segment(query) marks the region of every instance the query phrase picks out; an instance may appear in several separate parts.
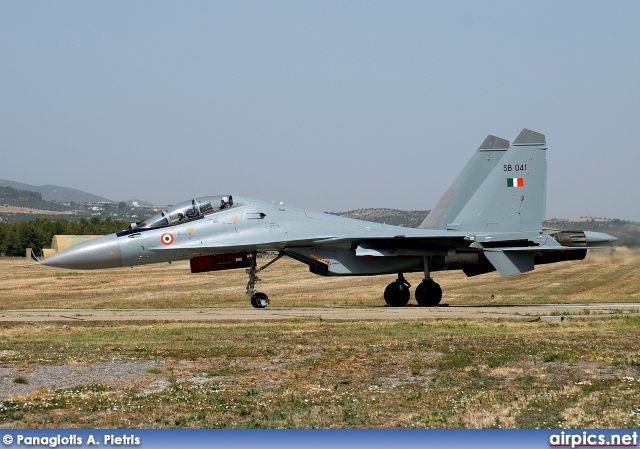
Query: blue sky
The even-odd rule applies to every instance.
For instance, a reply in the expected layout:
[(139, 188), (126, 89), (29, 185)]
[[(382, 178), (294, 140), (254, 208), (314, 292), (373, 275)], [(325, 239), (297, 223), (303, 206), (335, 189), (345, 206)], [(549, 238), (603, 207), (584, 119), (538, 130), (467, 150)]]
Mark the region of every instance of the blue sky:
[(529, 2), (369, 1), (217, 1), (0, 2), (0, 178), (39, 185), (52, 184), (73, 187), (116, 200), (138, 197), (161, 205), (210, 194), (245, 195), (323, 211), (342, 211), (362, 207), (431, 209), (488, 133), (513, 141), (523, 127), (546, 134), (548, 146), (548, 217), (602, 216), (640, 221), (638, 133), (640, 129), (640, 2), (542, 1)]

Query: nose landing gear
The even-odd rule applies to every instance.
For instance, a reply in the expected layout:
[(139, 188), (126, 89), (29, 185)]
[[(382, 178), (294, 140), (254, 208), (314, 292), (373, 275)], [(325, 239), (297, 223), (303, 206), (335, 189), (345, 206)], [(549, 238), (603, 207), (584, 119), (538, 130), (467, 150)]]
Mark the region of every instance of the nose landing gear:
[(246, 289), (246, 293), (250, 298), (251, 305), (256, 308), (266, 308), (269, 304), (269, 298), (264, 292), (256, 292), (254, 288), (256, 283), (261, 280), (256, 274), (265, 269), (274, 263), (282, 257), (285, 253), (279, 253), (277, 257), (260, 268), (256, 268), (257, 264), (256, 255), (255, 253), (251, 255), (251, 266), (245, 271), (249, 276), (249, 280)]

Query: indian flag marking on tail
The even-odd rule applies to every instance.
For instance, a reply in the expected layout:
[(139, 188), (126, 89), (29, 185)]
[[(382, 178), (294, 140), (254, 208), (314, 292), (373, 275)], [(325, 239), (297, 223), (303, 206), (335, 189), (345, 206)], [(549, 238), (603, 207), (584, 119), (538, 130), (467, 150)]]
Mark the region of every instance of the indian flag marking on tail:
[(524, 178), (507, 178), (507, 186), (510, 187), (524, 187)]

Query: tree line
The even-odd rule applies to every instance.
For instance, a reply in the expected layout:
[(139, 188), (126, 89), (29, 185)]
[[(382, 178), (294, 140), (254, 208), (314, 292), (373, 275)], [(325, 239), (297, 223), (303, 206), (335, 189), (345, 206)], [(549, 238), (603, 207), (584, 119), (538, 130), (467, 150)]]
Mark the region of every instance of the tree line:
[(38, 254), (44, 248), (50, 248), (53, 236), (58, 235), (104, 235), (127, 229), (128, 223), (109, 218), (101, 219), (95, 216), (89, 219), (85, 218), (75, 221), (64, 219), (51, 220), (47, 218), (38, 218), (33, 220), (10, 223), (0, 223), (0, 256), (19, 257), (24, 257), (26, 248), (33, 248)]

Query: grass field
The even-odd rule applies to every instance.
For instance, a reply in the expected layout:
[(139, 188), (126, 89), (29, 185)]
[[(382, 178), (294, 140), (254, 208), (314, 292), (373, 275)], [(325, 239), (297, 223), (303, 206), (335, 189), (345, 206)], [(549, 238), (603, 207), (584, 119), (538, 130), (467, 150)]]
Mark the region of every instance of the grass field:
[[(164, 264), (108, 270), (86, 271), (70, 271), (41, 266), (27, 266), (22, 259), (0, 259), (0, 309), (47, 308), (109, 308), (250, 307), (248, 299), (244, 292), (247, 276), (242, 269), (210, 273), (191, 274), (187, 263)], [(618, 249), (613, 255), (607, 250), (589, 254), (584, 261), (566, 262), (537, 267), (533, 272), (505, 278), (494, 273), (468, 278), (461, 272), (436, 272), (433, 276), (443, 288), (443, 303), (456, 304), (484, 304), (489, 302), (491, 294), (495, 295), (496, 303), (572, 303), (595, 302), (640, 302), (640, 252)], [(338, 278), (317, 276), (309, 273), (306, 266), (285, 257), (259, 275), (264, 280), (257, 285), (257, 290), (268, 293), (273, 305), (284, 306), (367, 305), (384, 305), (383, 292), (386, 285), (397, 276), (360, 277)], [(424, 276), (420, 272), (405, 276), (415, 288)]]
[[(176, 323), (135, 324), (1, 325), (0, 388), (5, 394), (0, 401), (0, 427), (100, 427), (324, 428), (358, 427), (377, 428), (502, 428), (515, 427), (567, 428), (638, 427), (640, 423), (640, 338), (638, 317), (591, 321), (575, 321), (559, 325), (538, 323), (440, 321), (420, 322), (326, 322), (311, 320), (248, 324)], [(58, 386), (39, 387), (43, 373), (54, 378)], [(13, 388), (23, 393), (5, 395)], [(83, 368), (83, 376), (72, 376)]]
[[(572, 320), (564, 323), (442, 320), (397, 322), (385, 321), (327, 322), (315, 319), (242, 323), (119, 323), (10, 323), (0, 325), (0, 427), (72, 428), (76, 427), (127, 428), (223, 427), (332, 428), (338, 427), (381, 428), (536, 428), (637, 428), (640, 424), (640, 318), (615, 318), (593, 321)], [(75, 307), (135, 308), (154, 307), (250, 307), (244, 293), (246, 278), (243, 270), (191, 275), (187, 265), (177, 264), (88, 272), (58, 270), (0, 259), (0, 309)], [(444, 301), (453, 304), (485, 303), (495, 293), (497, 302), (511, 303), (534, 302), (639, 302), (639, 253), (620, 250), (589, 255), (587, 260), (539, 267), (532, 273), (505, 279), (493, 274), (467, 279), (460, 273), (435, 273), (444, 290)], [(321, 278), (308, 273), (303, 266), (285, 259), (262, 274), (261, 290), (268, 292), (274, 304), (286, 306), (331, 305), (381, 305), (383, 287), (394, 278)], [(420, 280), (419, 273), (408, 277), (415, 286)]]

